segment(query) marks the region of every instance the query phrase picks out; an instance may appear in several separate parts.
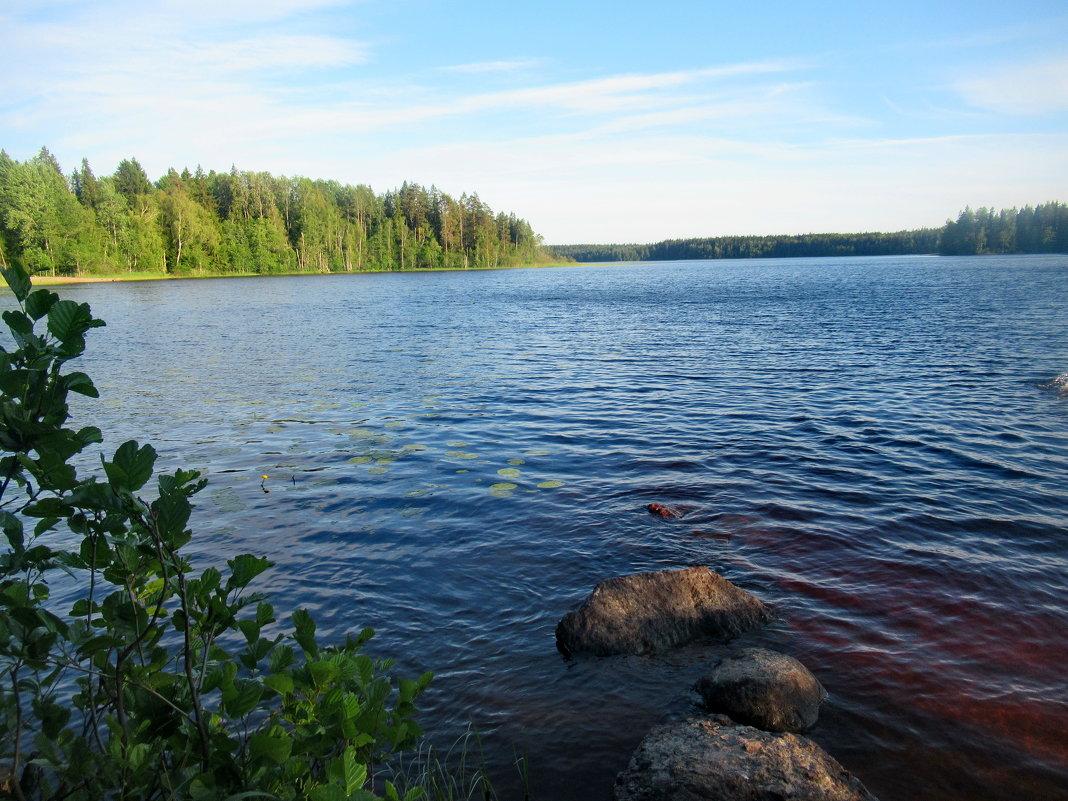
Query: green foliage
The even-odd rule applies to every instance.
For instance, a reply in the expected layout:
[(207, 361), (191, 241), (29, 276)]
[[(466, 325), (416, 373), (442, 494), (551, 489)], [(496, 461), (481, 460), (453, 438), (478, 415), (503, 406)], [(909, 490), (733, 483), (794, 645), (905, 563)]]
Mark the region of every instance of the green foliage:
[(941, 228), (928, 228), (890, 233), (826, 234), (740, 236), (662, 241), (654, 244), (567, 245), (550, 247), (553, 257), (583, 262), (637, 261), (691, 259), (866, 256), (934, 254), (961, 255), (1068, 252), (1068, 204), (1053, 202), (1018, 210), (964, 209), (956, 221), (950, 220)]
[(97, 179), (87, 161), (66, 180), (52, 155), (43, 149), (38, 157), (21, 164), (0, 153), (0, 265), (4, 254), (54, 274), (130, 271), (193, 274), (362, 271), (515, 266), (544, 260), (539, 238), (524, 219), (494, 213), (472, 193), (456, 200), (434, 188), (406, 183), (398, 190), (377, 196), (369, 187), (235, 170), (223, 173), (171, 169), (153, 186), (137, 159), (122, 160), (114, 174)]
[[(20, 307), (3, 314), (14, 348), (0, 350), (0, 528), (6, 541), (0, 563), (0, 794), (21, 799), (311, 799), (377, 799), (371, 779), (374, 764), (421, 741), (414, 704), (432, 677), (393, 682), (386, 672), (391, 665), (362, 654), (370, 629), (337, 645), (320, 645), (311, 614), (297, 610), (289, 634), (279, 630), (273, 606), (251, 585), (271, 564), (264, 558), (245, 553), (228, 560), (225, 569), (195, 569), (181, 551), (190, 539), (191, 500), (207, 483), (193, 470), (157, 476), (154, 499), (141, 496), (153, 476), (156, 454), (151, 446), (126, 441), (103, 464), (103, 476), (80, 477), (71, 461), (88, 446), (102, 441), (97, 428), (69, 429), (68, 392), (97, 397), (91, 379), (82, 372), (63, 372), (65, 363), (83, 354), (87, 331), (102, 324), (88, 307), (33, 288), (27, 274), (17, 264), (2, 271)], [(60, 581), (82, 590), (68, 610), (51, 598), (51, 588)], [(404, 796), (413, 801), (423, 792), (415, 785)], [(384, 789), (387, 799), (397, 796), (392, 784)]]
[(1068, 252), (1068, 204), (1050, 202), (1035, 207), (1027, 206), (1022, 209), (1002, 210), (965, 208), (955, 221), (949, 219), (942, 231), (940, 242), (940, 253), (947, 255), (977, 255), (984, 254)]
[(920, 229), (890, 233), (774, 235), (727, 236), (712, 238), (669, 240), (647, 245), (632, 244), (620, 245), (574, 245), (551, 247), (554, 257), (583, 262), (758, 258), (866, 256), (917, 254), (929, 254), (938, 251), (939, 229)]

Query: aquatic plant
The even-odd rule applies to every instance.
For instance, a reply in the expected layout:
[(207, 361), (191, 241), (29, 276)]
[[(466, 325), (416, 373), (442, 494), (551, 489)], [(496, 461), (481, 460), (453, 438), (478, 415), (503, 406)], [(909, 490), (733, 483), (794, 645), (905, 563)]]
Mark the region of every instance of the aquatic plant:
[[(274, 608), (252, 582), (272, 565), (266, 558), (240, 553), (220, 568), (195, 569), (182, 549), (190, 542), (191, 499), (207, 484), (195, 470), (158, 475), (153, 498), (147, 491), (157, 455), (152, 447), (129, 440), (102, 462), (102, 475), (79, 476), (77, 456), (103, 438), (97, 427), (69, 428), (68, 394), (99, 397), (87, 374), (64, 369), (85, 351), (87, 332), (105, 323), (93, 317), (89, 307), (33, 287), (26, 272), (16, 264), (2, 272), (19, 306), (2, 314), (14, 348), (0, 350), (0, 524), (7, 546), (0, 556), (0, 794), (20, 799), (308, 799), (312, 800), (401, 798), (395, 785), (386, 781), (375, 793), (374, 765), (422, 740), (413, 704), (432, 679), (429, 672), (415, 680), (390, 678), (391, 661), (376, 661), (360, 651), (373, 634), (369, 628), (339, 644), (321, 645), (310, 613), (297, 609), (287, 632), (277, 622)], [(413, 801), (425, 792), (418, 783), (408, 783), (402, 798)], [(58, 586), (67, 602), (52, 596)]]

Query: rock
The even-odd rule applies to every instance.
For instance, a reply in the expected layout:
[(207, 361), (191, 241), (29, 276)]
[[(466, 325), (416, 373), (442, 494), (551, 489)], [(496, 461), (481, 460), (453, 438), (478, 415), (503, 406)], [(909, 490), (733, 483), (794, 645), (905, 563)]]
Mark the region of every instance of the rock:
[(599, 583), (578, 609), (567, 614), (559, 621), (556, 631), (557, 646), (566, 655), (650, 654), (685, 643), (701, 636), (709, 636), (724, 640), (767, 623), (770, 619), (770, 612), (758, 599), (703, 565), (682, 570), (649, 572), (614, 578)]
[(646, 509), (652, 514), (665, 518), (680, 518), (683, 514), (677, 510), (659, 503), (649, 503)]
[(792, 657), (768, 649), (748, 648), (721, 659), (711, 673), (698, 681), (695, 687), (710, 711), (724, 713), (737, 722), (772, 732), (799, 732), (812, 727), (816, 723), (821, 703), (828, 697), (825, 689), (804, 665)]
[(727, 801), (877, 801), (861, 783), (813, 741), (793, 734), (776, 734), (734, 724), (723, 715), (712, 718), (692, 718), (656, 727), (643, 740), (633, 755), (627, 768), (617, 776), (615, 790), (615, 801), (695, 801), (702, 799)]
[(1048, 383), (1043, 385), (1046, 388), (1055, 390), (1063, 394), (1068, 394), (1068, 371), (1057, 376)]

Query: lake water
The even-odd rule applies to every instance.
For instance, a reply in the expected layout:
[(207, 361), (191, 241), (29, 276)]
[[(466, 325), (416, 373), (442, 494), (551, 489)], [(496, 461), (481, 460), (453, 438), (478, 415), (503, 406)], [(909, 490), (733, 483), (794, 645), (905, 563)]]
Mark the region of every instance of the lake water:
[[(516, 793), (515, 753), (526, 756), (535, 799), (610, 799), (615, 775), (650, 726), (696, 709), (691, 686), (725, 649), (695, 645), (661, 657), (566, 661), (554, 648), (555, 623), (604, 577), (705, 563), (774, 606), (776, 622), (731, 644), (771, 646), (802, 659), (831, 692), (812, 736), (884, 800), (1068, 798), (1068, 396), (1042, 386), (1068, 369), (1068, 256), (688, 262), (469, 273), (346, 275), (71, 286), (58, 291), (89, 303), (109, 327), (92, 332), (84, 365), (102, 391), (102, 400), (78, 403), (78, 415), (103, 428), (109, 449), (131, 437), (156, 444), (164, 467), (197, 466), (211, 477), (196, 514), (197, 554), (220, 559), (245, 551), (266, 554), (278, 564), (264, 582), (280, 609), (308, 606), (330, 638), (369, 624), (379, 630), (371, 651), (398, 657), (398, 674), (438, 673), (422, 704), (424, 725), (446, 746), (472, 722), (480, 729), (488, 763), (504, 795)], [(681, 520), (661, 520), (644, 509), (653, 500), (684, 509)]]

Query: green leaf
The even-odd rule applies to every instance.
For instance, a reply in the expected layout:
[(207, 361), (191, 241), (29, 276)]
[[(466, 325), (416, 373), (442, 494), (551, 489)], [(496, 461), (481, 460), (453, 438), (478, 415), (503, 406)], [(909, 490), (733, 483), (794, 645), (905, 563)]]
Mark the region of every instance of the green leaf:
[(223, 690), (223, 704), (229, 714), (236, 718), (242, 717), (250, 712), (257, 706), (263, 695), (262, 687), (256, 682), (251, 680), (237, 680), (234, 685), (234, 689), (229, 691)]
[(344, 787), (346, 794), (350, 796), (364, 786), (367, 776), (367, 766), (356, 760), (354, 750), (349, 748), (338, 758), (331, 761), (328, 767), (328, 775)]
[(289, 759), (293, 745), (292, 739), (286, 736), (274, 736), (267, 733), (260, 732), (252, 735), (249, 739), (249, 753), (255, 758), (265, 758), (278, 765), (283, 764)]
[(85, 396), (95, 398), (99, 398), (99, 392), (88, 375), (82, 372), (73, 372), (63, 377), (64, 385), (68, 391), (72, 391)]
[(31, 293), (26, 300), (24, 308), (27, 314), (34, 320), (38, 320), (45, 316), (53, 305), (59, 300), (59, 296), (55, 293), (44, 289), (40, 289)]
[(131, 440), (122, 444), (116, 452), (113, 461), (104, 463), (105, 471), (112, 486), (117, 490), (135, 491), (141, 488), (151, 477), (156, 457), (156, 452), (149, 444), (139, 448), (136, 442)]
[(236, 624), (246, 639), (246, 642), (250, 644), (257, 640), (261, 630), (260, 626), (255, 621), (249, 620), (239, 620)]
[(257, 576), (274, 564), (264, 557), (256, 557), (250, 554), (240, 554), (233, 559), (226, 561), (232, 573), (226, 584), (227, 590), (240, 589), (244, 588)]
[(33, 329), (33, 324), (29, 317), (21, 311), (13, 310), (8, 310), (3, 313), (2, 318), (11, 330), (13, 334), (20, 334), (24, 337), (31, 336)]
[(100, 429), (94, 426), (90, 426), (77, 430), (75, 437), (82, 443), (83, 447), (88, 445), (102, 442), (103, 438)]
[(267, 676), (264, 680), (264, 684), (280, 694), (292, 694), (294, 690), (294, 681), (290, 675), (282, 673), (275, 673)]
[[(164, 481), (165, 476), (160, 476), (160, 483), (161, 496), (152, 503), (152, 509), (154, 513), (161, 533), (169, 540), (182, 536), (192, 511), (192, 506), (181, 488), (169, 486), (169, 482)], [(216, 579), (212, 589), (218, 585), (221, 576), (216, 569), (212, 568), (216, 574)], [(176, 547), (178, 543), (174, 543), (171, 547)]]
[(18, 264), (13, 264), (2, 270), (3, 277), (19, 302), (25, 301), (31, 290), (32, 286), (29, 276), (23, 268)]
[(330, 785), (324, 785), (314, 788), (309, 795), (310, 801), (349, 801), (348, 796), (340, 786), (332, 784)]
[(51, 306), (48, 312), (48, 330), (59, 342), (67, 342), (79, 337), (94, 323), (88, 304), (80, 304), (70, 300), (59, 300)]
[(295, 630), (293, 636), (305, 653), (313, 657), (317, 657), (319, 649), (315, 640), (315, 633), (316, 627), (313, 619), (308, 611), (304, 609), (298, 609), (293, 613), (292, 618)]
[(317, 661), (309, 664), (308, 667), (314, 685), (320, 690), (335, 680), (339, 674), (339, 670), (337, 666), (331, 662), (325, 661)]
[(261, 626), (274, 622), (274, 610), (271, 604), (265, 602), (261, 602), (257, 604), (255, 623)]
[(45, 497), (32, 504), (28, 505), (22, 512), (29, 517), (43, 518), (56, 517), (65, 518), (73, 514), (74, 510), (69, 504), (57, 497)]
[(24, 550), (24, 531), (22, 521), (11, 513), (5, 510), (0, 510), (0, 526), (3, 530), (13, 551), (20, 552)]

